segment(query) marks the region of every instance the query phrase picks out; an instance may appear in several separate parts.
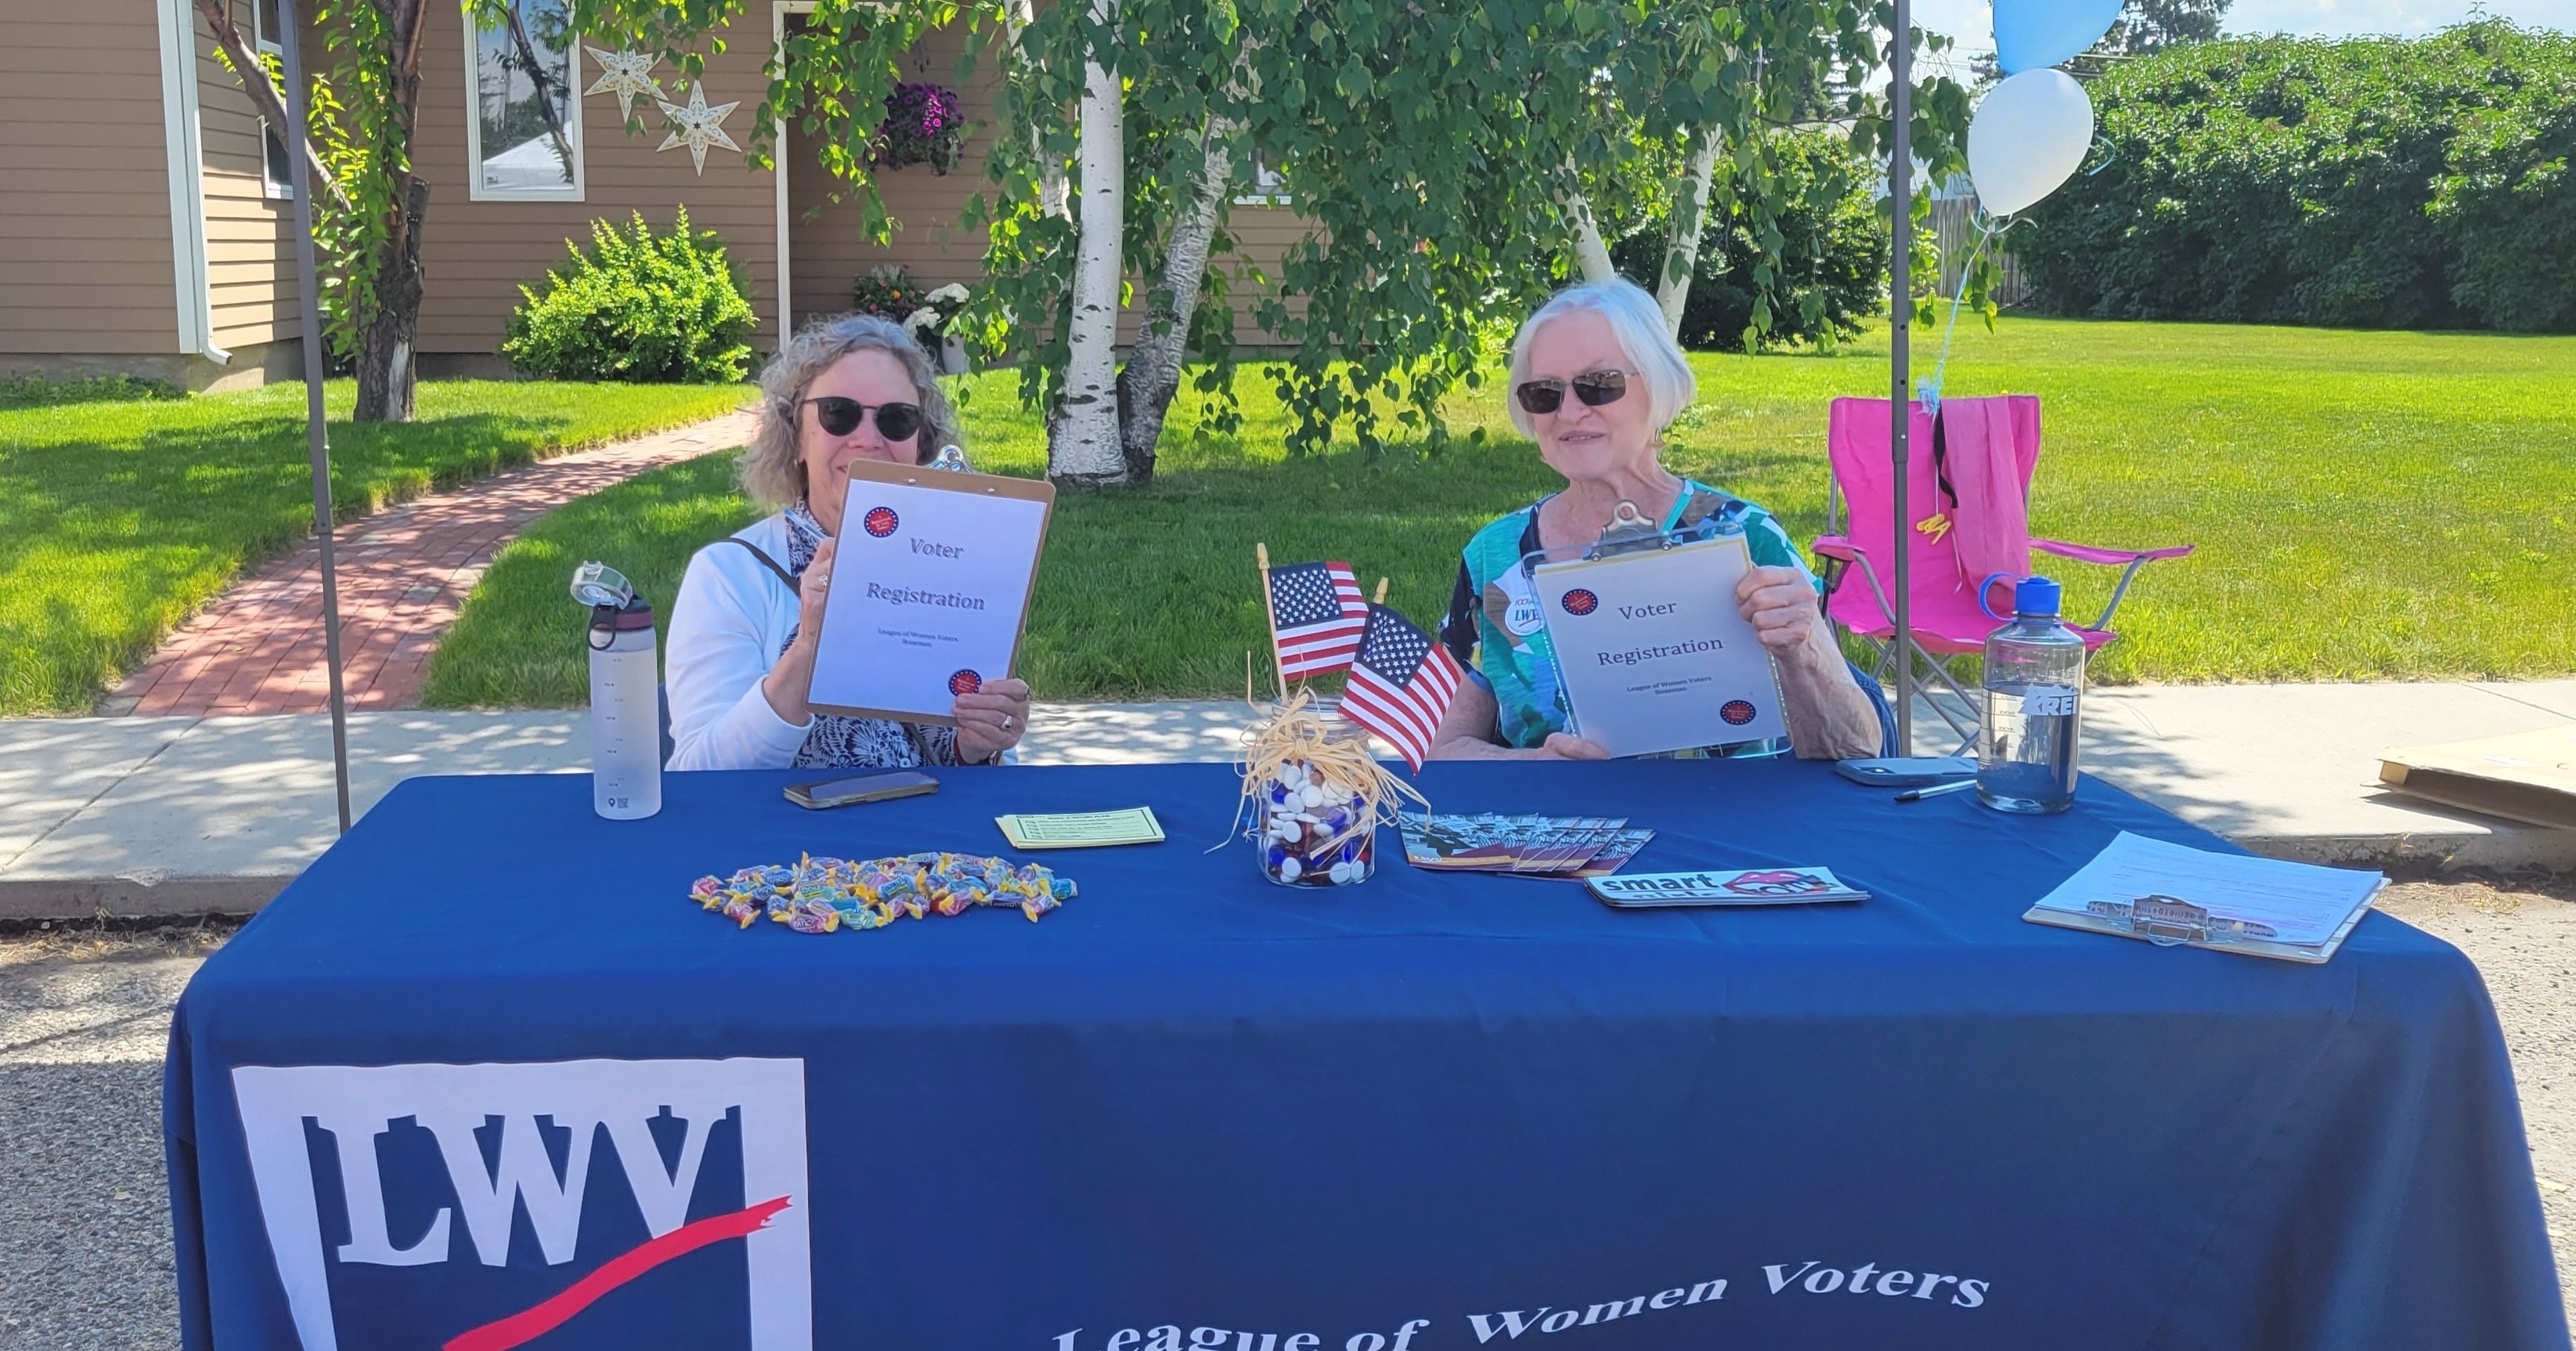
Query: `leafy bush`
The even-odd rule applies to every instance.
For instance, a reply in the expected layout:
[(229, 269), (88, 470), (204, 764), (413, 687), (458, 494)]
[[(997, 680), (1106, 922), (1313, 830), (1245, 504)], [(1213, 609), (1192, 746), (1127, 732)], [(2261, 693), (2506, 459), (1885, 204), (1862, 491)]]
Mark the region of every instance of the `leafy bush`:
[(627, 235), (605, 221), (592, 222), (593, 247), (586, 252), (566, 241), (571, 261), (547, 274), (543, 295), (522, 286), (523, 303), (514, 314), (502, 353), (522, 370), (555, 379), (639, 382), (733, 382), (745, 378), (751, 353), (746, 342), (757, 319), (719, 237), (712, 231), (694, 232), (682, 207), (670, 235), (655, 236), (637, 212)]
[(173, 400), (185, 397), (182, 391), (165, 382), (126, 375), (63, 377), (29, 375), (0, 378), (0, 409), (22, 409), (86, 403)]
[[(1816, 131), (1779, 134), (1773, 144), (1777, 171), (1767, 189), (1778, 203), (1779, 240), (1766, 250), (1743, 211), (1725, 212), (1713, 196), (1679, 336), (1686, 348), (1743, 351), (1756, 297), (1752, 270), (1765, 257), (1776, 267), (1771, 327), (1764, 346), (1831, 342), (1854, 335), (1866, 319), (1885, 313), (1889, 231), (1877, 212), (1870, 168), (1839, 133)], [(1669, 235), (1664, 221), (1642, 222), (1612, 246), (1613, 260), (1620, 271), (1651, 291), (1657, 288)]]
[(2565, 168), (2576, 139), (2576, 38), (2483, 20), (2422, 39), (2247, 39), (2184, 46), (2116, 68), (2091, 87), (2110, 155), (2099, 173), (2075, 178), (2009, 238), (2045, 308), (2094, 317), (2432, 328), (2482, 326), (2527, 330), (2576, 328), (2576, 189)]
[(911, 275), (905, 266), (899, 263), (878, 265), (853, 281), (851, 306), (855, 312), (880, 316), (900, 323), (927, 303), (928, 289)]

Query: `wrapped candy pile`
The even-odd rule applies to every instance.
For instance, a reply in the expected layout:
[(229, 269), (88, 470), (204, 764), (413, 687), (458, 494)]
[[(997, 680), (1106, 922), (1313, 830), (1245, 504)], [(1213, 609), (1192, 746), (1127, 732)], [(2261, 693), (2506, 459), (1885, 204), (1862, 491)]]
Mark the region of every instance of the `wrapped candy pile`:
[(804, 934), (880, 928), (900, 918), (959, 915), (972, 906), (1014, 905), (1033, 922), (1078, 894), (1075, 883), (1038, 864), (1018, 865), (993, 857), (932, 852), (854, 862), (835, 858), (801, 856), (798, 865), (765, 865), (741, 869), (728, 878), (701, 877), (688, 893), (705, 910), (720, 913), (746, 928), (762, 916)]

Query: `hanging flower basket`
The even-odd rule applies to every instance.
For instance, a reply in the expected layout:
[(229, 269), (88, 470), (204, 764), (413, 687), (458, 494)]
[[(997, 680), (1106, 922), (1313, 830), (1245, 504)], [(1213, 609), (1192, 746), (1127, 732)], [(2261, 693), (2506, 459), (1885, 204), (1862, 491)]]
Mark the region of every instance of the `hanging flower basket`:
[(922, 82), (897, 84), (885, 100), (886, 116), (878, 129), (873, 165), (880, 169), (895, 169), (914, 164), (929, 164), (941, 175), (954, 168), (961, 158), (967, 129), (956, 93), (939, 85)]

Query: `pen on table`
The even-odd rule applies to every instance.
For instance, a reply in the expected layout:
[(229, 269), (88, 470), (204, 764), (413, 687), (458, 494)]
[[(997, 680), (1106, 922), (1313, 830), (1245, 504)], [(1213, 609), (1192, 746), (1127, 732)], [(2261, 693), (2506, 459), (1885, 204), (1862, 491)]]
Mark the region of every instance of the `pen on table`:
[(1976, 780), (1969, 778), (1933, 787), (1906, 790), (1897, 794), (1893, 800), (1899, 803), (1905, 803), (1975, 787)]

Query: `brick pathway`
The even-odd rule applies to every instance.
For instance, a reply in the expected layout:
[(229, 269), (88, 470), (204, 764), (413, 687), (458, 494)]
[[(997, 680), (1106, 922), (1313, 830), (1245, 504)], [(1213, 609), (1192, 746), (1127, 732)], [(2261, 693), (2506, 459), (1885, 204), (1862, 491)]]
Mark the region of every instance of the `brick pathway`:
[[(748, 443), (754, 419), (738, 412), (671, 431), (567, 454), (413, 501), (338, 528), (336, 554), (345, 690), (352, 709), (399, 709), (417, 706), (429, 655), (499, 548), (543, 513), (646, 471)], [(170, 636), (152, 658), (98, 705), (101, 714), (168, 715), (307, 713), (328, 711), (318, 544), (310, 541), (236, 582)]]

